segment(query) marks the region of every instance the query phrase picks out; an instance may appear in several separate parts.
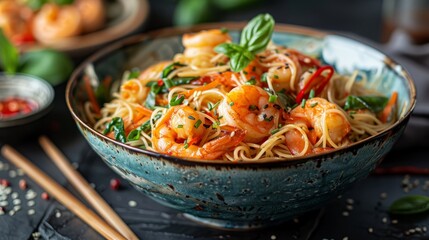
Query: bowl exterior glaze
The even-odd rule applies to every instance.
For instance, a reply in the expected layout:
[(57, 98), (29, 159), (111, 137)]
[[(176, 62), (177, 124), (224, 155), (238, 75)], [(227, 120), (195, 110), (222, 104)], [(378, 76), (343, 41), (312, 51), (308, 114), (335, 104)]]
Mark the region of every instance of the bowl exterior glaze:
[(365, 140), (328, 153), (299, 158), (292, 161), (273, 161), (248, 163), (237, 163), (201, 160), (186, 160), (131, 147), (111, 139), (95, 131), (88, 122), (83, 106), (88, 97), (83, 90), (82, 78), (88, 68), (93, 68), (99, 78), (110, 76), (114, 79), (120, 79), (123, 72), (137, 66), (142, 69), (160, 60), (168, 59), (181, 50), (180, 37), (183, 33), (196, 30), (225, 27), (231, 29), (230, 33), (237, 39), (243, 24), (220, 24), (200, 26), (192, 29), (172, 29), (136, 37), (123, 41), (92, 56), (76, 70), (68, 84), (66, 96), (67, 102), (79, 129), (91, 146), (109, 166), (143, 193), (161, 203), (184, 212), (191, 218), (213, 226), (228, 228), (252, 228), (281, 222), (322, 206), (355, 183), (367, 177), (394, 145), (403, 133), (415, 104), (415, 90), (414, 85), (407, 72), (400, 66), (375, 49), (354, 40), (340, 36), (292, 26), (279, 26), (273, 37), (274, 41), (319, 57), (324, 62), (334, 66), (339, 73), (350, 74), (355, 68), (364, 73), (377, 89), (389, 95), (393, 90), (399, 93), (398, 103), (402, 110), (398, 112), (399, 121), (387, 130)]

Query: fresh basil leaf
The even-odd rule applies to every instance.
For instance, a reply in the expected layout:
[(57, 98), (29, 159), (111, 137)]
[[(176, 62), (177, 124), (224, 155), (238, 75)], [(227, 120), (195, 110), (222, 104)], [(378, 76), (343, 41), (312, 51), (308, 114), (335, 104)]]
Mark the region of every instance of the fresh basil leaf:
[(129, 77), (128, 75), (128, 80), (137, 78), (139, 77), (141, 72), (140, 69), (136, 68), (133, 68), (130, 72)]
[(103, 134), (106, 134), (112, 131), (114, 132), (114, 135), (115, 139), (124, 143), (126, 142), (125, 132), (123, 119), (119, 117), (114, 117), (110, 122), (106, 124), (106, 127), (104, 131), (103, 130)]
[(0, 27), (0, 64), (1, 62), (3, 68), (6, 73), (12, 74), (16, 73), (18, 67), (19, 59), (19, 54), (18, 50), (9, 40), (4, 34), (2, 29)]
[(239, 52), (231, 56), (230, 61), (230, 66), (232, 71), (237, 72), (238, 72), (245, 68), (252, 60), (252, 58), (249, 58), (249, 56), (243, 52)]
[(127, 139), (129, 141), (134, 141), (139, 139), (141, 134), (141, 130), (139, 129), (135, 129), (133, 130), (128, 134)]
[(401, 214), (405, 215), (414, 214), (425, 212), (429, 210), (429, 197), (425, 196), (417, 195), (409, 195), (411, 196), (406, 196), (399, 199), (395, 201), (391, 204), (388, 211), (394, 214)]
[(58, 5), (69, 5), (74, 3), (74, 0), (53, 0), (54, 3)]
[(49, 1), (47, 0), (29, 0), (25, 1), (25, 4), (33, 10), (38, 11), (36, 10), (40, 10), (43, 5)]
[(161, 76), (162, 79), (167, 77), (172, 71), (176, 69), (176, 67), (182, 67), (187, 65), (183, 64), (182, 64), (178, 62), (174, 62), (163, 69)]
[(252, 19), (245, 27), (242, 32), (240, 40), (240, 45), (246, 48), (250, 52), (255, 54), (261, 51), (263, 51), (271, 40), (272, 33), (274, 28), (275, 22), (270, 14), (260, 14)]
[(344, 110), (352, 110), (367, 109), (375, 113), (377, 113), (383, 110), (386, 105), (388, 101), (388, 98), (383, 96), (348, 96), (344, 106)]
[[(153, 110), (155, 108), (156, 100), (156, 94), (155, 92), (151, 90), (148, 95), (145, 102), (145, 106), (149, 109)], [(154, 84), (153, 86), (155, 86)]]
[(244, 50), (245, 49), (241, 46), (237, 44), (233, 43), (225, 43), (217, 45), (214, 49), (215, 52), (225, 54), (225, 55), (230, 56), (238, 52), (240, 52)]
[(170, 101), (170, 106), (176, 106), (182, 104), (182, 102), (183, 102), (185, 98), (184, 95), (175, 95)]

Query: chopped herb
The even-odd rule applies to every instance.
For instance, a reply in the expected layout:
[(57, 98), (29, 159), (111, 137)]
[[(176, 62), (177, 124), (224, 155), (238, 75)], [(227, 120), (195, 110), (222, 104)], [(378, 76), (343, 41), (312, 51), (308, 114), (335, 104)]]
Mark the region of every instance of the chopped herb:
[(272, 103), (276, 102), (277, 98), (277, 95), (270, 95), (269, 100), (270, 103)]
[(248, 73), (247, 71), (243, 71), (243, 72), (246, 76)]
[(256, 80), (254, 79), (250, 79), (250, 80), (245, 82), (246, 85), (255, 85), (256, 84)]
[(196, 120), (194, 119), (196, 118), (191, 115), (189, 115), (188, 118), (192, 120)]
[(252, 111), (259, 110), (259, 108), (255, 105), (249, 105), (248, 109)]
[(218, 118), (219, 120), (223, 118), (223, 116), (219, 116)]
[(104, 136), (113, 130), (115, 139), (124, 143), (126, 142), (125, 132), (123, 119), (119, 117), (114, 117), (110, 122), (106, 124), (106, 128), (103, 132)]
[(314, 98), (315, 97), (315, 93), (314, 89), (311, 89), (309, 95), (309, 99)]
[(261, 82), (267, 82), (267, 73), (263, 73), (261, 76)]
[(198, 128), (201, 124), (202, 122), (199, 118), (196, 123), (194, 125), (195, 128)]
[(183, 95), (177, 95), (173, 97), (170, 101), (170, 106), (176, 106), (182, 104), (183, 100), (184, 102), (185, 96)]
[(279, 76), (277, 75), (272, 76), (276, 79), (279, 79)]
[(319, 102), (315, 102), (311, 104), (310, 105), (311, 108), (315, 107), (318, 103)]
[(218, 103), (213, 104), (210, 102), (208, 103), (208, 107), (209, 111), (211, 111), (215, 108), (220, 104), (220, 101), (216, 102)]
[(183, 128), (183, 125), (181, 124), (176, 127), (178, 128)]
[(230, 102), (229, 105), (232, 106), (234, 105), (234, 102)]
[(184, 142), (184, 147), (186, 150), (189, 146), (188, 141), (187, 143), (187, 138)]
[(278, 129), (275, 129), (270, 132), (271, 135), (273, 135), (278, 132), (280, 131), (279, 127)]
[(301, 107), (304, 108), (305, 108), (306, 100), (307, 99), (303, 99), (301, 103)]

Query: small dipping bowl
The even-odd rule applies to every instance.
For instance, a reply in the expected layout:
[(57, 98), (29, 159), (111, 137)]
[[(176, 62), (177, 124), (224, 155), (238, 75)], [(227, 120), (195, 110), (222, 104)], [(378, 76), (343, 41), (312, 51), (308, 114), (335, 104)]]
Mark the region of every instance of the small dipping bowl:
[(44, 118), (52, 107), (55, 93), (53, 87), (46, 81), (34, 76), (21, 74), (7, 75), (9, 74), (0, 73), (0, 143), (5, 143), (15, 141), (24, 137), (27, 137), (44, 129), (45, 125), (43, 120)]

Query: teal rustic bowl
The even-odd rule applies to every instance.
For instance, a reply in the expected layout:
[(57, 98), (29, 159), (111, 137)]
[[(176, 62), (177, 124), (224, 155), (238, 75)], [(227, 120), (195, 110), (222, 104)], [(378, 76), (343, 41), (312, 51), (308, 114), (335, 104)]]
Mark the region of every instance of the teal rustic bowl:
[(112, 45), (92, 55), (75, 70), (67, 86), (66, 98), (68, 106), (80, 131), (92, 147), (111, 168), (146, 195), (165, 205), (183, 212), (187, 217), (212, 226), (235, 229), (259, 227), (278, 223), (323, 206), (329, 201), (369, 175), (392, 148), (403, 132), (414, 108), (416, 99), (416, 92), (414, 84), (408, 73), (399, 65), (379, 51), (360, 42), (346, 37), (310, 29), (286, 25), (277, 25), (273, 38), (274, 42), (320, 57), (324, 62), (334, 66), (337, 71), (344, 74), (350, 73), (356, 69), (366, 73), (370, 82), (379, 81), (378, 90), (388, 95), (393, 91), (399, 92), (398, 101), (400, 108), (398, 115), (399, 120), (385, 131), (364, 140), (331, 152), (298, 158), (294, 160), (237, 163), (217, 161), (183, 159), (128, 146), (105, 136), (94, 130), (89, 122), (84, 110), (84, 103), (89, 100), (85, 90), (83, 78), (85, 74), (95, 75), (100, 79), (110, 76), (116, 81), (120, 81), (123, 72), (136, 67), (143, 69), (156, 62), (172, 58), (175, 53), (182, 51), (181, 40), (182, 33), (214, 28), (227, 27), (236, 40), (244, 24), (223, 23), (219, 24), (203, 25), (186, 29), (168, 29), (129, 38)]

